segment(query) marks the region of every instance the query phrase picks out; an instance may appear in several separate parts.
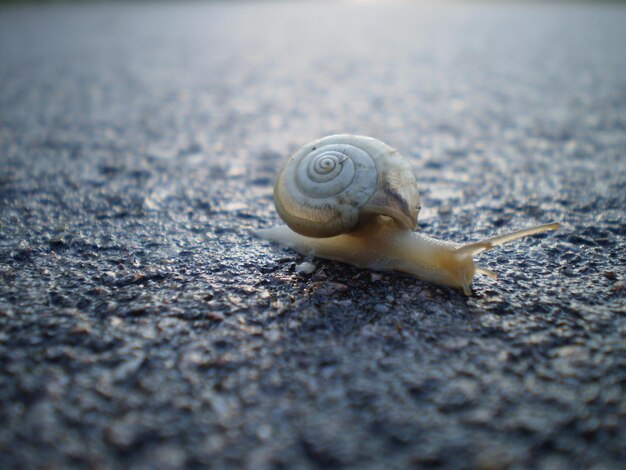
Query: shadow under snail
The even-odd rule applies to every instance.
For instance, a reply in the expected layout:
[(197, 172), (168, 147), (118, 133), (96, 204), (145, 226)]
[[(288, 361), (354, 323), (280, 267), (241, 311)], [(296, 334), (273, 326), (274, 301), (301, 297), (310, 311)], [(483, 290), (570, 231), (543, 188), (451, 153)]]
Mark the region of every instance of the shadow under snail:
[(257, 231), (260, 237), (293, 249), (302, 254), (344, 262), (363, 268), (381, 271), (394, 270), (408, 273), (422, 280), (463, 289), (465, 295), (471, 295), (471, 285), (475, 272), (495, 278), (497, 273), (475, 265), (473, 257), (496, 246), (527, 236), (558, 229), (558, 223), (545, 224), (466, 244), (460, 244), (431, 238), (415, 231), (420, 207), (417, 184), (410, 165), (397, 150), (378, 140), (369, 137), (343, 134), (325, 137), (303, 146), (288, 159), (279, 171), (274, 188), (274, 201), (278, 214), (287, 225)]

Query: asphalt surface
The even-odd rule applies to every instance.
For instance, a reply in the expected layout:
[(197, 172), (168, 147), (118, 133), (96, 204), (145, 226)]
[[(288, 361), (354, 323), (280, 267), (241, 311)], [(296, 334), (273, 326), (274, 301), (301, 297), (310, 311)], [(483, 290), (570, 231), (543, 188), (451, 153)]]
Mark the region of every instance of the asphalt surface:
[[(619, 468), (626, 460), (626, 248), (626, 7), (618, 5), (491, 3), (303, 3), (160, 3), (0, 8), (0, 466), (4, 468), (426, 468)], [(564, 228), (483, 255), (480, 263), (500, 274), (499, 279), (478, 278), (473, 297), (400, 274), (370, 272), (338, 263), (305, 258), (255, 238), (254, 230), (279, 224), (271, 199), (273, 178), (284, 157), (304, 143), (338, 131), (370, 135), (397, 147), (411, 162), (423, 196), (420, 231), (449, 240), (467, 241), (539, 223), (560, 221)], [(315, 264), (311, 274), (295, 268), (306, 260)]]

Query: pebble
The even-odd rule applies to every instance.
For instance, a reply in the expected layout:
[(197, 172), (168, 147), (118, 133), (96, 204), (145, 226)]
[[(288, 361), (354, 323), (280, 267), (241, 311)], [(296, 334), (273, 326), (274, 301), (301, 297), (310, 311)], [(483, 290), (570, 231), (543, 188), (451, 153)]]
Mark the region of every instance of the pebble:
[(272, 330), (268, 330), (263, 333), (264, 337), (269, 340), (269, 341), (274, 342), (280, 339), (281, 337), (281, 332), (277, 330), (273, 329)]
[(295, 267), (295, 272), (299, 274), (312, 274), (316, 269), (316, 267), (314, 263), (310, 262), (302, 262)]
[(379, 313), (384, 314), (388, 313), (390, 309), (385, 305), (381, 304), (374, 306), (374, 310)]

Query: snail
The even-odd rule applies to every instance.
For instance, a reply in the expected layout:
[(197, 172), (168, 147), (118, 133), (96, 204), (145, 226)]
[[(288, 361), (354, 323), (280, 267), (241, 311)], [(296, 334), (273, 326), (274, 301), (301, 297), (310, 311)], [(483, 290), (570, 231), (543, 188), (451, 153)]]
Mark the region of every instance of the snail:
[(325, 137), (304, 145), (287, 160), (279, 171), (274, 188), (274, 202), (278, 214), (287, 225), (258, 231), (259, 237), (293, 249), (300, 253), (343, 262), (360, 267), (379, 271), (394, 270), (408, 273), (422, 280), (461, 289), (467, 295), (471, 295), (471, 286), (475, 273), (496, 277), (496, 273), (475, 264), (472, 257), (497, 246), (527, 236), (558, 229), (559, 223), (544, 224), (471, 243), (462, 244), (434, 239), (415, 231), (420, 207), (417, 183), (409, 164), (397, 150), (378, 140), (363, 136), (343, 134)]

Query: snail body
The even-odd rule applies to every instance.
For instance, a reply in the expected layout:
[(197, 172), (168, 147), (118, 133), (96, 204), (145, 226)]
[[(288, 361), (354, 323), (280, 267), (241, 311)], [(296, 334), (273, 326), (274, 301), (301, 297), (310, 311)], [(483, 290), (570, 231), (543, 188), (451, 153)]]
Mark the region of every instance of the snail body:
[(382, 271), (392, 270), (406, 272), (422, 280), (462, 289), (466, 295), (471, 295), (471, 283), (476, 272), (496, 278), (495, 272), (476, 266), (473, 257), (496, 246), (524, 237), (559, 228), (559, 223), (545, 224), (468, 244), (461, 244), (434, 239), (415, 231), (419, 209), (418, 188), (410, 166), (395, 149), (375, 139), (344, 134), (325, 137), (302, 147), (285, 163), (279, 172), (274, 189), (274, 198), (277, 211), (287, 225), (258, 231), (260, 237), (293, 249), (302, 254), (344, 262), (359, 267)]

